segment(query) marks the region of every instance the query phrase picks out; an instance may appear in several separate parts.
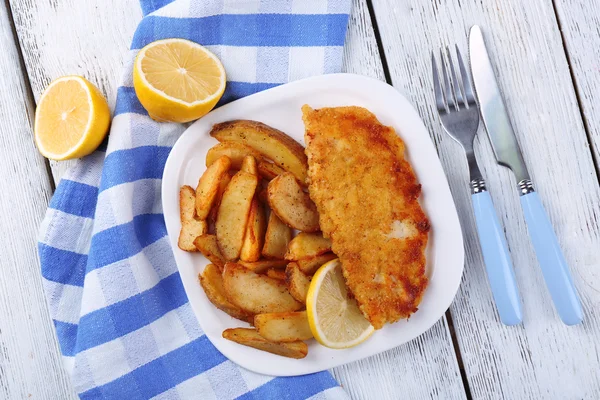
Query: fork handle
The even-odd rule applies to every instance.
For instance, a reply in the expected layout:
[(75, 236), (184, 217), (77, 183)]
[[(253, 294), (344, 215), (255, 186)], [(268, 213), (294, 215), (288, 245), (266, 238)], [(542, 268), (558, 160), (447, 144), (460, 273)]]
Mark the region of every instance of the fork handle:
[(537, 193), (533, 191), (520, 197), (521, 202), (529, 232), (544, 279), (556, 309), (563, 323), (567, 325), (575, 325), (581, 323), (583, 319), (583, 313), (582, 306), (573, 282), (572, 277), (552, 226)]
[(506, 325), (516, 325), (522, 322), (522, 307), (514, 272), (503, 229), (496, 214), (489, 192), (483, 191), (472, 194), (472, 199), (476, 223), (481, 247), (491, 289), (501, 321)]

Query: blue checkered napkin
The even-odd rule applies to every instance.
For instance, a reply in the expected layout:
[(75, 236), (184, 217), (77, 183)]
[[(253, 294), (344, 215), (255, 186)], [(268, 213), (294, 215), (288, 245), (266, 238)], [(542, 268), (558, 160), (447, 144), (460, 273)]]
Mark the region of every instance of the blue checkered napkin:
[(132, 62), (139, 48), (157, 39), (183, 37), (207, 46), (222, 60), (230, 79), (222, 103), (292, 80), (340, 70), (350, 0), (141, 0), (145, 16), (135, 34), (119, 92), (108, 146), (81, 160), (58, 185), (40, 232), (39, 247), (44, 285), (66, 366), (81, 398), (121, 398), (130, 400), (154, 397), (169, 398), (326, 399), (347, 397), (328, 372), (293, 378), (274, 378), (251, 373), (230, 362), (214, 348), (200, 329), (186, 297), (168, 240), (161, 205), (160, 188), (164, 165), (171, 148), (186, 127), (178, 124), (158, 123), (150, 119), (136, 98), (132, 85)]

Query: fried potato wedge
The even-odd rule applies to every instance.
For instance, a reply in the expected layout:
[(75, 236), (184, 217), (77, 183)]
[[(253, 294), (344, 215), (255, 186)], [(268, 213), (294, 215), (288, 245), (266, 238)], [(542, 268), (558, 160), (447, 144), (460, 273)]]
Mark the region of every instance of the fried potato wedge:
[(240, 255), (241, 260), (249, 262), (255, 262), (259, 260), (264, 243), (265, 234), (267, 226), (266, 216), (264, 208), (257, 198), (253, 198), (243, 243)]
[(287, 251), (287, 247), (292, 237), (292, 229), (282, 222), (274, 212), (271, 212), (266, 231), (264, 245), (262, 251), (263, 256), (270, 258), (283, 259)]
[(251, 155), (247, 155), (249, 156), (244, 157), (240, 170), (254, 175), (258, 175), (258, 171), (256, 158)]
[(234, 260), (238, 258), (242, 248), (251, 206), (254, 195), (258, 182), (257, 176), (240, 171), (232, 178), (225, 191), (221, 200), (215, 225), (215, 230), (220, 251), (226, 260)]
[(221, 253), (220, 248), (219, 250), (217, 239), (215, 235), (208, 234), (204, 234), (197, 237), (196, 238), (193, 243), (197, 249), (199, 251), (213, 264), (217, 266), (221, 271), (224, 266), (226, 261)]
[(230, 167), (232, 161), (226, 156), (222, 156), (209, 166), (200, 178), (196, 190), (196, 196), (195, 203), (196, 213), (199, 219), (206, 219), (208, 215), (219, 190), (221, 179), (226, 174)]
[(196, 237), (206, 233), (208, 226), (206, 221), (197, 218), (195, 210), (195, 192), (193, 188), (187, 185), (180, 188), (180, 219), (182, 227), (181, 228), (178, 240), (178, 247), (184, 251), (193, 252), (198, 251), (193, 243)]
[(215, 226), (219, 208), (223, 194), (232, 177), (229, 173), (230, 171), (227, 173), (222, 175), (219, 185), (219, 188), (212, 205), (211, 209), (207, 218), (207, 221), (209, 225), (209, 232), (214, 233), (214, 226)]
[(305, 304), (308, 291), (310, 284), (310, 279), (305, 275), (301, 271), (297, 263), (293, 262), (287, 265), (285, 272), (286, 278), (286, 282), (288, 289), (290, 293), (296, 300), (301, 302)]
[(276, 259), (264, 260), (265, 259), (254, 262), (249, 262), (241, 260), (238, 263), (251, 271), (258, 273), (262, 273), (271, 268), (283, 268), (287, 265), (288, 261), (280, 259)]
[(229, 157), (231, 161), (231, 167), (238, 170), (241, 169), (242, 163), (244, 158), (249, 155), (254, 156), (257, 160), (261, 160), (261, 154), (257, 151), (241, 143), (237, 142), (225, 141), (227, 142), (221, 142), (208, 150), (206, 157), (206, 166), (209, 167), (218, 159), (223, 156)]
[(295, 300), (289, 292), (284, 282), (253, 272), (241, 265), (233, 263), (226, 263), (223, 272), (223, 280), (226, 295), (229, 301), (247, 312), (255, 314), (274, 312), (283, 312), (296, 311), (302, 308), (303, 304)]
[(260, 161), (258, 164), (258, 171), (259, 175), (265, 179), (270, 180), (274, 179), (277, 176), (286, 172), (284, 169), (273, 163), (266, 161)]
[(295, 262), (303, 273), (308, 276), (313, 275), (321, 266), (327, 262), (338, 257), (333, 253), (326, 253), (315, 257), (302, 259)]
[(309, 233), (301, 232), (290, 241), (285, 257), (288, 260), (298, 260), (308, 258), (312, 258), (331, 251), (331, 240), (323, 237), (321, 233)]
[(184, 251), (193, 252), (197, 252), (198, 250), (194, 244), (195, 238), (206, 233), (207, 229), (207, 225), (206, 221), (202, 220), (197, 220), (193, 219), (182, 223), (182, 227), (180, 233), (178, 243), (178, 247)]
[(289, 342), (273, 342), (269, 341), (260, 335), (255, 329), (243, 328), (234, 328), (223, 331), (222, 337), (240, 344), (285, 357), (299, 359), (306, 357), (308, 350), (308, 346), (303, 341)]
[(276, 313), (259, 314), (254, 317), (254, 324), (259, 334), (266, 339), (275, 342), (291, 342), (307, 340), (314, 338), (309, 325), (306, 311), (300, 311), (298, 312)]
[(195, 218), (196, 215), (195, 210), (195, 191), (191, 186), (185, 185), (180, 188), (179, 198), (180, 206), (180, 218), (181, 222), (188, 221)]
[(295, 229), (306, 232), (315, 232), (319, 230), (319, 215), (316, 206), (291, 173), (286, 172), (271, 180), (268, 186), (268, 202), (271, 208), (285, 224)]
[(282, 280), (282, 281), (286, 279), (286, 275), (285, 270), (284, 270), (277, 268), (271, 268), (266, 271), (267, 276), (275, 279)]
[(248, 120), (234, 120), (214, 125), (210, 133), (214, 138), (221, 142), (235, 142), (248, 146), (262, 154), (266, 158), (274, 161), (275, 164), (290, 172), (301, 182), (305, 182), (307, 175), (307, 158), (301, 145), (289, 136), (282, 132), (260, 122)]
[(233, 317), (253, 324), (253, 314), (244, 311), (230, 302), (226, 296), (221, 271), (215, 264), (208, 264), (199, 276), (200, 283), (204, 290), (209, 300), (219, 309)]

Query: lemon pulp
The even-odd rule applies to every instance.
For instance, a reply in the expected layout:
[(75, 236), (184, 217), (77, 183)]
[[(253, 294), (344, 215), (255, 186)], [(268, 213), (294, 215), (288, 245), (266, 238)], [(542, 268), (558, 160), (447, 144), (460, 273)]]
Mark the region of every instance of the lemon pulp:
[(35, 142), (39, 150), (45, 157), (56, 160), (63, 160), (85, 156), (95, 150), (100, 144), (107, 134), (110, 122), (110, 111), (106, 101), (98, 89), (83, 77), (79, 76), (66, 76), (53, 81), (44, 92), (40, 98), (36, 112), (34, 131)]
[(134, 87), (139, 100), (153, 118), (160, 121), (181, 122), (188, 122), (199, 118), (209, 112), (216, 104), (221, 97), (225, 89), (226, 77), (224, 68), (216, 56), (199, 44), (183, 39), (166, 39), (150, 43), (139, 52), (134, 65)]
[(310, 328), (316, 340), (324, 346), (340, 349), (356, 346), (366, 340), (375, 330), (361, 312), (356, 301), (349, 293), (344, 280), (339, 259), (335, 259), (321, 266), (312, 279), (307, 296), (307, 312)]

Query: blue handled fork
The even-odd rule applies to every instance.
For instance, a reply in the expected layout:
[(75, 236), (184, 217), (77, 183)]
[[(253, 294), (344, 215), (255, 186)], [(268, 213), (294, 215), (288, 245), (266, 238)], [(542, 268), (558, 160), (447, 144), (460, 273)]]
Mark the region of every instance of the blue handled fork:
[(461, 79), (457, 77), (450, 50), (446, 47), (447, 63), (451, 72), (447, 72), (444, 51), (441, 51), (441, 65), (443, 84), (441, 83), (435, 57), (432, 52), (432, 69), (436, 106), (443, 126), (446, 132), (464, 148), (468, 163), (473, 206), (480, 243), (491, 289), (501, 321), (506, 325), (516, 325), (522, 322), (522, 307), (506, 239), (476, 160), (473, 146), (479, 123), (479, 114), (470, 78), (467, 73), (458, 47), (456, 47), (458, 65)]

